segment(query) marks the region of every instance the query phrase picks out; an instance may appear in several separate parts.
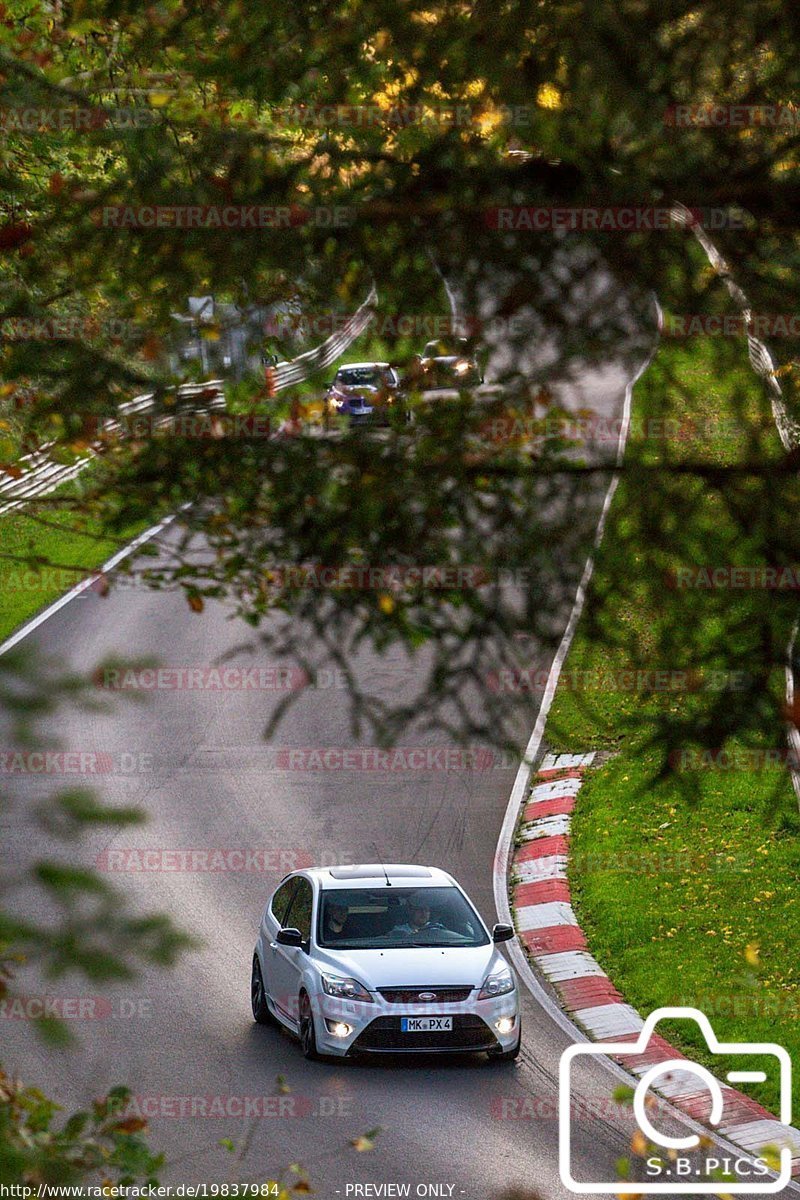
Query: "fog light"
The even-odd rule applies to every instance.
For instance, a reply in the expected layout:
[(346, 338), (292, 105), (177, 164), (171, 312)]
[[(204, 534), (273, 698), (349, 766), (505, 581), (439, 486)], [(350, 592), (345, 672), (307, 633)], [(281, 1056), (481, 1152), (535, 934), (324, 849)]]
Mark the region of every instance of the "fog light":
[(504, 1035), (509, 1033), (513, 1030), (515, 1021), (514, 1017), (503, 1017), (495, 1022), (496, 1028), (500, 1034)]
[(350, 1035), (352, 1031), (352, 1027), (346, 1023), (342, 1022), (335, 1022), (327, 1021), (329, 1032), (334, 1036), (340, 1038), (344, 1038)]

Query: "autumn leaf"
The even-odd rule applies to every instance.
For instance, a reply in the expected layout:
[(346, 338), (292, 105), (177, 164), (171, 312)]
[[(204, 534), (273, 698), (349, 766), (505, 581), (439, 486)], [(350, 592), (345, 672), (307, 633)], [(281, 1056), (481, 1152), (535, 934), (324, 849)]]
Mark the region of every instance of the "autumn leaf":
[(187, 601), (191, 610), (196, 613), (201, 613), (204, 609), (204, 602), (202, 597), (197, 593), (187, 593)]
[(364, 1152), (372, 1150), (374, 1147), (375, 1141), (382, 1131), (380, 1127), (375, 1128), (351, 1140), (350, 1144), (357, 1152)]
[(778, 1172), (781, 1166), (781, 1156), (780, 1149), (774, 1145), (769, 1145), (762, 1148), (759, 1155), (771, 1170)]
[(747, 945), (745, 951), (745, 959), (749, 966), (755, 968), (760, 965), (759, 946), (755, 941)]
[(143, 1118), (133, 1116), (115, 1124), (113, 1127), (114, 1132), (129, 1134), (135, 1133), (143, 1130), (147, 1128), (147, 1122)]
[(635, 1155), (644, 1156), (647, 1152), (648, 1147), (647, 1140), (641, 1131), (637, 1130), (633, 1135), (631, 1139), (631, 1150)]
[(91, 590), (103, 598), (107, 597), (110, 591), (110, 585), (107, 577), (103, 573), (98, 573), (91, 583)]
[(14, 249), (19, 247), (33, 236), (33, 230), (32, 226), (24, 222), (17, 222), (0, 227), (0, 250), (5, 250)]

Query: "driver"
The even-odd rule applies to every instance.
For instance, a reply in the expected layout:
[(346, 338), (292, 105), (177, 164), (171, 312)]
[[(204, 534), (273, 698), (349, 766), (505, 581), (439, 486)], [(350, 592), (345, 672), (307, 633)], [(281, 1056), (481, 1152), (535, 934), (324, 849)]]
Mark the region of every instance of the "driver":
[(327, 905), (325, 918), (324, 931), (326, 939), (334, 940), (346, 937), (348, 932), (346, 928), (349, 915), (349, 909), (347, 905), (339, 902), (332, 902)]
[(412, 936), (428, 930), (440, 930), (446, 927), (438, 920), (431, 920), (431, 910), (429, 904), (423, 898), (413, 898), (408, 903), (408, 921), (395, 927), (390, 933), (395, 934), (402, 934)]

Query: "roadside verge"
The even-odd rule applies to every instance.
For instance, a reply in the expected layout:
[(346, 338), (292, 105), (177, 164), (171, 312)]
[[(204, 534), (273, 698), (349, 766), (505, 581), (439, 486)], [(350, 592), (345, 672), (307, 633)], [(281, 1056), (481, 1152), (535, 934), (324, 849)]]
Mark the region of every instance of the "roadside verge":
[[(498, 863), (513, 862), (510, 886), (519, 936), (550, 1000), (556, 996), (574, 1039), (574, 1020), (588, 1039), (634, 1041), (644, 1024), (638, 1012), (687, 1005), (707, 1012), (721, 1041), (779, 1041), (796, 1053), (787, 1017), (795, 996), (796, 922), (787, 919), (797, 898), (796, 808), (786, 763), (743, 753), (760, 747), (726, 746), (737, 769), (726, 771), (700, 762), (698, 771), (661, 776), (658, 747), (650, 735), (668, 708), (684, 707), (688, 723), (717, 717), (730, 702), (731, 679), (721, 670), (704, 681), (667, 635), (675, 626), (659, 623), (662, 606), (681, 613), (684, 597), (665, 585), (657, 608), (647, 607), (643, 575), (654, 567), (637, 542), (635, 513), (647, 515), (648, 497), (633, 492), (626, 476), (596, 563), (587, 617), (572, 633), (547, 682), (536, 729), (518, 777), (498, 851)], [(733, 461), (748, 444), (748, 428), (727, 428), (719, 416), (730, 411), (720, 377), (734, 389), (739, 421), (754, 421), (763, 447), (774, 434), (759, 385), (745, 364), (736, 371), (734, 347), (664, 345), (638, 390), (632, 441), (652, 462), (667, 447), (676, 462), (703, 453), (712, 463)], [(659, 548), (658, 570), (663, 578), (702, 549), (712, 563), (746, 562), (749, 545), (739, 547), (716, 506), (702, 494), (687, 497), (700, 515), (692, 529), (683, 510), (687, 482), (676, 488), (675, 521), (685, 528), (675, 561)], [(771, 1082), (750, 1096), (726, 1087), (722, 1132), (749, 1153), (784, 1142), (791, 1146), (795, 1172), (800, 1164), (800, 1133), (774, 1120)], [(698, 592), (689, 598), (687, 626), (694, 634), (705, 605), (716, 619), (727, 606), (741, 627), (736, 651), (744, 662), (755, 653), (747, 641), (747, 604), (738, 611), (730, 595), (710, 606)], [(674, 1072), (663, 1093), (692, 1120), (704, 1121), (708, 1105), (695, 1077)], [(638, 1073), (669, 1057), (704, 1062), (700, 1047), (674, 1022)], [(723, 1010), (737, 989), (749, 1005), (742, 1013)], [(781, 699), (782, 672), (761, 687)], [(540, 760), (546, 719), (548, 750), (567, 752)], [(682, 419), (667, 425), (657, 398), (669, 400), (667, 412)], [(774, 624), (779, 646), (790, 605)], [(601, 752), (593, 759), (571, 753), (585, 748)], [(652, 683), (666, 669), (667, 687)], [(532, 763), (545, 773), (528, 780)], [(506, 911), (495, 879), (499, 913)]]

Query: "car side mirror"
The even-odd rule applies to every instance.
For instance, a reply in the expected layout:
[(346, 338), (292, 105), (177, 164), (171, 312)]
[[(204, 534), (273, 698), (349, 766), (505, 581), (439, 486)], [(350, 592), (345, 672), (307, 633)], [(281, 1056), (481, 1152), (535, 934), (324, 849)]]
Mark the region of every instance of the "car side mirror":
[(514, 927), (508, 924), (499, 923), (494, 925), (492, 932), (492, 941), (495, 943), (502, 943), (513, 939), (515, 935)]
[(300, 947), (303, 945), (303, 940), (302, 935), (299, 929), (292, 927), (288, 927), (279, 930), (276, 937), (276, 942), (282, 945)]

